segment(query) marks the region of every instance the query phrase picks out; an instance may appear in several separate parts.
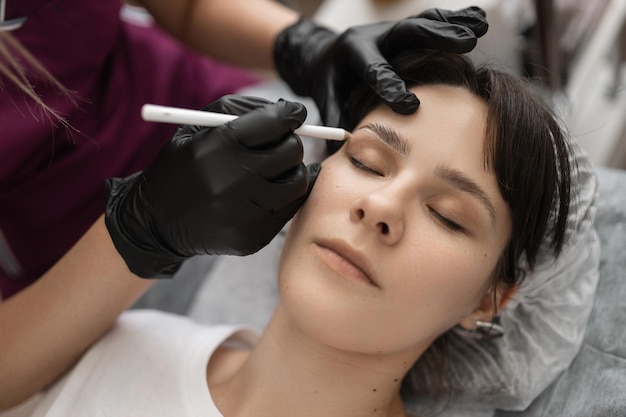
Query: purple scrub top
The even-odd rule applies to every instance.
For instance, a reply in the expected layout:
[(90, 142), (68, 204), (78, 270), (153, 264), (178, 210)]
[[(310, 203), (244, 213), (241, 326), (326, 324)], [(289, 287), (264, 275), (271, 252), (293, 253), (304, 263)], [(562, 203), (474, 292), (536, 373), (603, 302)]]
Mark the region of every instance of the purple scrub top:
[(258, 80), (245, 70), (202, 57), (187, 49), (155, 27), (130, 23), (120, 18), (120, 0), (7, 0), (6, 19), (28, 17), (23, 26), (12, 33), (62, 84), (76, 93), (76, 105), (65, 98), (56, 88), (36, 79), (31, 80), (38, 95), (69, 120), (70, 128), (51, 120), (8, 81), (0, 78), (0, 287), (0, 292), (5, 299), (33, 282), (54, 264), (80, 238), (103, 211), (105, 178), (128, 175), (144, 168), (151, 162), (164, 142), (170, 138), (177, 126), (141, 121), (140, 109), (144, 102), (191, 108), (201, 108), (222, 96)]

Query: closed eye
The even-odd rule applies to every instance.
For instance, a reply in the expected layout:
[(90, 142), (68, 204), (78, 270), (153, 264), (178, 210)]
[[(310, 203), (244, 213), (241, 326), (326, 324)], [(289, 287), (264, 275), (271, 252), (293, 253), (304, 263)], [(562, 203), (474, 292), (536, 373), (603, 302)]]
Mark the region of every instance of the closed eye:
[(442, 215), (431, 207), (428, 207), (429, 210), (434, 217), (445, 227), (455, 232), (465, 232), (465, 229), (460, 225)]
[(383, 176), (383, 174), (365, 165), (361, 162), (353, 157), (350, 157), (350, 161), (352, 165), (358, 169), (374, 175), (381, 176)]

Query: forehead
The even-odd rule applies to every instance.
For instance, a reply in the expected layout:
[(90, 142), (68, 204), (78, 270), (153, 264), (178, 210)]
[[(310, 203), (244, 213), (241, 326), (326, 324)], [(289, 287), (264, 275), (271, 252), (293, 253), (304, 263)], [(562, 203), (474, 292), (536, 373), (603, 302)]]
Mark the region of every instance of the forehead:
[(414, 114), (404, 115), (393, 112), (387, 105), (381, 105), (365, 116), (357, 128), (361, 127), (370, 123), (382, 123), (396, 131), (410, 142), (436, 143), (442, 148), (448, 147), (450, 151), (475, 150), (483, 161), (487, 115), (488, 111), (487, 104), (484, 100), (463, 87), (437, 84), (415, 87), (410, 89), (419, 97), (421, 103), (418, 109)]
[(485, 117), (487, 110), (487, 104), (483, 99), (464, 87), (451, 85), (439, 84), (426, 85), (410, 88), (420, 99), (422, 104), (426, 104), (425, 110), (433, 110), (428, 114), (433, 117), (439, 112), (449, 113), (453, 111), (457, 119), (465, 115), (472, 117)]

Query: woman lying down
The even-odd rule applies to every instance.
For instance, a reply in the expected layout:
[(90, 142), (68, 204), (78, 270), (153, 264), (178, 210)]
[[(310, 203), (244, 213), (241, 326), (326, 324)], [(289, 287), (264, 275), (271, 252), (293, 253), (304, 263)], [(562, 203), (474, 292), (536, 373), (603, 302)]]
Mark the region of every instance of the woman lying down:
[(352, 137), (324, 162), (313, 191), (290, 225), (277, 278), (281, 300), (262, 335), (243, 327), (198, 325), (185, 318), (159, 312), (139, 311), (124, 314), (112, 331), (89, 350), (72, 370), (35, 400), (31, 412), (38, 416), (277, 416), (320, 417), (406, 416), (403, 397), (412, 394), (402, 381), (426, 351), (436, 347), (438, 339), (456, 325), (473, 332), (491, 322), (522, 280), (521, 258), (531, 270), (542, 242), (549, 243), (557, 257), (563, 244), (570, 201), (570, 144), (550, 111), (521, 79), (495, 69), (474, 67), (466, 57), (437, 53), (411, 54), (393, 65), (422, 102), (416, 114), (397, 115), (366, 92), (355, 91), (350, 107), (354, 125)]

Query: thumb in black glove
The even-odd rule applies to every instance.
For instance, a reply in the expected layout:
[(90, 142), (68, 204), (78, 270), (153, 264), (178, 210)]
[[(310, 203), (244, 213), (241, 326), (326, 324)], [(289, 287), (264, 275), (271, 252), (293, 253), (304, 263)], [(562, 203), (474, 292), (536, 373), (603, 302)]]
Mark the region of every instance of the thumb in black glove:
[(308, 20), (302, 19), (279, 34), (275, 42), (274, 57), (278, 72), (296, 94), (312, 97), (319, 108), (322, 120), (328, 125), (342, 127), (350, 130), (354, 127), (347, 125), (343, 104), (356, 83), (366, 83), (396, 112), (406, 114), (414, 112), (419, 106), (419, 99), (406, 88), (405, 84), (387, 62), (403, 52), (419, 49), (432, 49), (455, 53), (465, 53), (474, 49), (478, 38), (486, 33), (488, 27), (483, 9), (471, 7), (458, 11), (430, 9), (417, 15), (396, 21), (370, 24), (350, 28), (341, 35), (319, 26)]
[(228, 124), (213, 128), (182, 126), (160, 152), (152, 165), (143, 172), (124, 178), (107, 180), (106, 224), (115, 245), (132, 272), (144, 278), (172, 276), (186, 258), (201, 254), (247, 255), (257, 251), (269, 243), (304, 202), (314, 183), (320, 168), (319, 164), (313, 164), (307, 169), (302, 162), (303, 150), (300, 138), (292, 132), (303, 123), (307, 110), (299, 103), (280, 101), (275, 104), (260, 98), (237, 96), (226, 96), (204, 109), (209, 111), (243, 115)]

